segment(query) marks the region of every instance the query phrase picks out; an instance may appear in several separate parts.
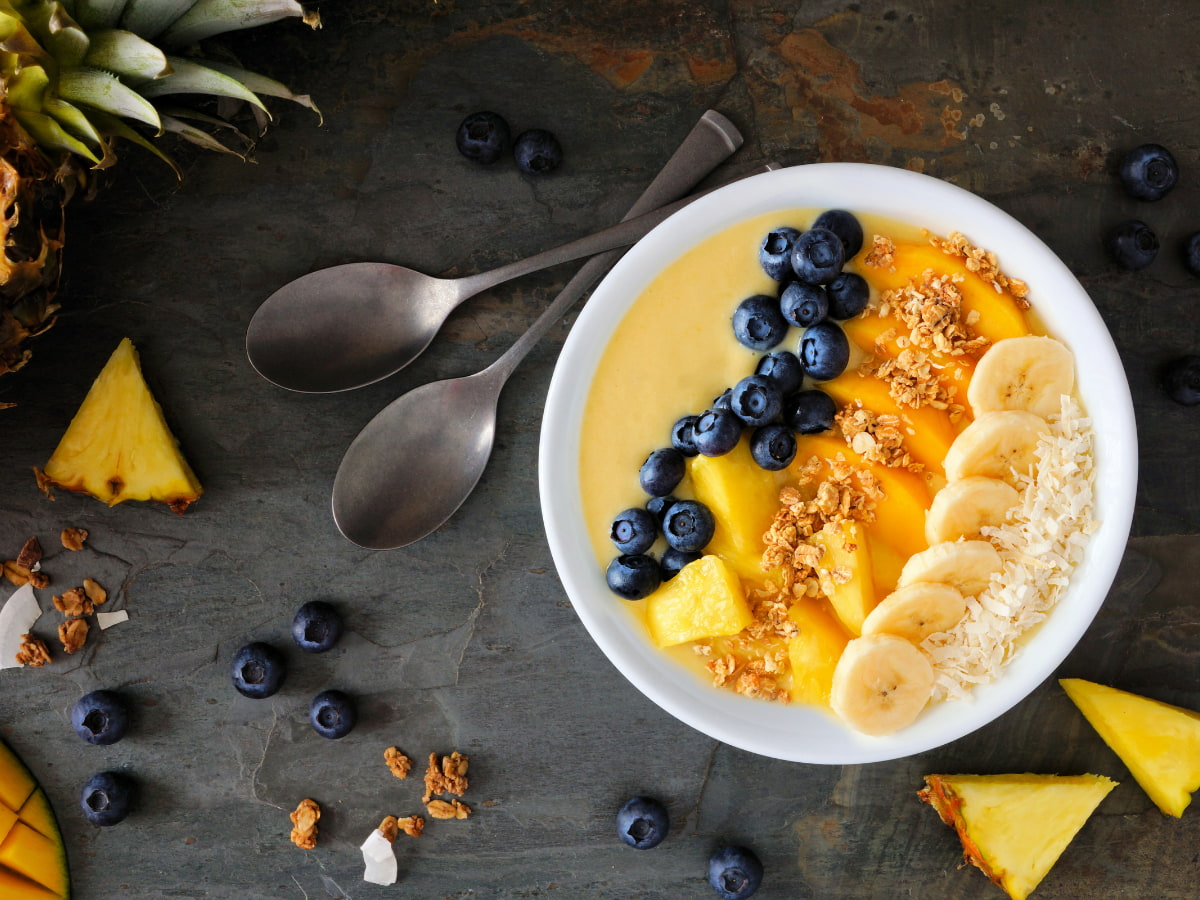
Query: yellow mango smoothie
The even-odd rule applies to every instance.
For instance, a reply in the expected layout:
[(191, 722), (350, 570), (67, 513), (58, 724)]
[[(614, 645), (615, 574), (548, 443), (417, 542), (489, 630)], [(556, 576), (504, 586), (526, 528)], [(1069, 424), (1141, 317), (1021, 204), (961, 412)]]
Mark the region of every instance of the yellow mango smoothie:
[[(713, 514), (713, 535), (698, 557), (639, 600), (612, 598), (643, 624), (647, 639), (716, 687), (762, 700), (813, 704), (830, 710), (864, 734), (885, 734), (909, 724), (931, 700), (960, 697), (999, 674), (1023, 635), (1045, 618), (1080, 558), (1092, 521), (1092, 432), (1075, 398), (1072, 354), (1063, 344), (1039, 332), (1024, 283), (1004, 277), (995, 258), (956, 234), (943, 239), (906, 224), (859, 215), (866, 242), (842, 270), (865, 278), (871, 297), (863, 312), (839, 323), (851, 350), (844, 372), (821, 382), (805, 376), (802, 389), (824, 391), (837, 411), (832, 428), (795, 435), (795, 458), (772, 471), (754, 461), (748, 427), (732, 450), (711, 456), (692, 453), (667, 502), (697, 500)], [(790, 210), (745, 220), (709, 238), (663, 268), (621, 320), (595, 372), (583, 418), (580, 463), (583, 510), (600, 570), (616, 558), (613, 517), (648, 503), (638, 472), (651, 453), (671, 446), (671, 428), (682, 416), (704, 414), (722, 393), (753, 373), (766, 352), (795, 351), (805, 329), (792, 326), (778, 346), (762, 353), (740, 344), (730, 323), (736, 306), (750, 295), (779, 296), (780, 284), (765, 272), (758, 253), (766, 235), (783, 226), (808, 229), (820, 210)], [(658, 560), (666, 546), (661, 535), (647, 555)]]

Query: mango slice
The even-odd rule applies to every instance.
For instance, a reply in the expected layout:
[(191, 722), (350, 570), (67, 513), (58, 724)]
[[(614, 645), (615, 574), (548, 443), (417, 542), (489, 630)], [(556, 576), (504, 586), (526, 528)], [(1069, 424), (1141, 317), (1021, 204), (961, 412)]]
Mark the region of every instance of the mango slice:
[(830, 615), (817, 600), (800, 597), (789, 610), (788, 617), (800, 629), (798, 634), (788, 640), (788, 653), (792, 674), (791, 701), (820, 705), (828, 708), (834, 670), (842, 653), (850, 639), (850, 635), (834, 616)]
[(854, 636), (861, 635), (862, 622), (877, 603), (868, 538), (861, 524), (847, 520), (833, 526), (829, 526), (812, 536), (812, 542), (824, 548), (825, 552), (816, 568), (819, 579), (841, 624)]
[(646, 599), (646, 621), (654, 641), (661, 648), (691, 641), (737, 634), (754, 621), (738, 575), (722, 558), (709, 554), (690, 564)]

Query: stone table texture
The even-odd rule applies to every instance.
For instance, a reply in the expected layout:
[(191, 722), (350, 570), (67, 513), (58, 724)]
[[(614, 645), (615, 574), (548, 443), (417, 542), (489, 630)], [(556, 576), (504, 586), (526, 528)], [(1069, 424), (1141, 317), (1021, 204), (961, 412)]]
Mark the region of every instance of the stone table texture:
[[(1155, 381), (1161, 362), (1200, 346), (1199, 286), (1173, 250), (1200, 222), (1200, 72), (1195, 65), (1200, 8), (1183, 0), (1049, 4), (1025, 2), (684, 2), (365, 0), (321, 4), (323, 31), (290, 21), (223, 39), (244, 61), (313, 96), (326, 120), (284, 102), (252, 165), (179, 146), (183, 182), (142, 152), (128, 148), (96, 199), (71, 205), (62, 315), (23, 371), (0, 379), (0, 446), (0, 554), (12, 557), (30, 534), (40, 536), (56, 586), (96, 577), (131, 618), (46, 668), (0, 670), (0, 732), (41, 778), (61, 819), (78, 900), (317, 898), (705, 898), (704, 860), (724, 840), (752, 845), (766, 864), (765, 898), (994, 898), (1002, 893), (962, 860), (957, 839), (915, 795), (926, 772), (1100, 772), (1121, 781), (1038, 890), (1039, 900), (1191, 896), (1200, 834), (1195, 809), (1178, 822), (1161, 815), (1051, 679), (994, 724), (940, 749), (896, 762), (835, 768), (772, 761), (713, 741), (663, 713), (629, 684), (589, 639), (556, 577), (537, 504), (537, 443), (546, 389), (572, 317), (553, 330), (518, 370), (500, 400), (497, 448), (476, 492), (441, 530), (403, 551), (365, 552), (339, 536), (330, 516), (330, 483), (346, 444), (384, 404), (421, 382), (473, 372), (499, 356), (573, 273), (572, 264), (492, 290), (457, 311), (420, 361), (384, 382), (345, 395), (301, 396), (275, 388), (254, 374), (243, 355), (245, 329), (257, 305), (283, 282), (329, 263), (384, 259), (432, 272), (468, 273), (507, 262), (618, 220), (707, 107), (725, 112), (747, 136), (729, 171), (746, 171), (765, 162), (862, 161), (916, 169), (974, 191), (1024, 222), (1076, 272), (1112, 331), (1132, 385), (1140, 428), (1141, 476), (1133, 536), (1106, 606), (1061, 671), (1200, 709), (1200, 619), (1193, 577), (1200, 559), (1200, 418), (1166, 398)], [(30, 467), (45, 463), (103, 361), (126, 335), (140, 348), (145, 373), (204, 488), (204, 497), (182, 517), (157, 504), (105, 505), (60, 491), (52, 504), (38, 493)], [(432, 821), (420, 840), (400, 839), (400, 883), (387, 889), (363, 883), (359, 844), (384, 815), (418, 813), (425, 756), (455, 750), (471, 755), (468, 821)], [(460, 119), (479, 108), (502, 112), (516, 131), (545, 126), (560, 136), (566, 161), (554, 176), (529, 180), (508, 163), (483, 170), (457, 156), (452, 139)], [(1112, 174), (1117, 157), (1147, 140), (1170, 146), (1183, 169), (1178, 189), (1154, 206), (1126, 199)], [(83, 692), (117, 687), (133, 701), (132, 733), (109, 748), (84, 745), (70, 730), (68, 709)], [(130, 771), (142, 787), (137, 812), (115, 829), (90, 828), (76, 807), (82, 781), (104, 767)], [(282, 692), (263, 702), (239, 697), (228, 680), (233, 651), (253, 638), (285, 647), (290, 669)], [(639, 854), (616, 841), (613, 812), (635, 792), (663, 798), (675, 822), (668, 842)], [(1142, 274), (1118, 270), (1103, 254), (1104, 230), (1132, 215), (1146, 218), (1164, 239), (1162, 258)], [(344, 611), (348, 633), (329, 654), (301, 655), (287, 635), (295, 608), (320, 597)], [(336, 686), (360, 698), (360, 726), (341, 742), (318, 739), (306, 721), (310, 697)], [(307, 795), (323, 806), (318, 849), (304, 852), (288, 843), (288, 812)], [(381, 752), (395, 743), (418, 761), (406, 782), (387, 774)], [(83, 552), (60, 550), (56, 535), (68, 525), (91, 532)], [(37, 629), (53, 634), (52, 609)]]

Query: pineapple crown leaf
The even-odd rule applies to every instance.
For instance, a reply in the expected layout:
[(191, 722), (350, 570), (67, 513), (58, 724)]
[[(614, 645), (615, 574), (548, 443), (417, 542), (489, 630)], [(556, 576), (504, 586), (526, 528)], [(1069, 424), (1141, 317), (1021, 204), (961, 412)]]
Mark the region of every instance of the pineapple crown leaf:
[(176, 94), (197, 93), (246, 101), (266, 113), (266, 107), (258, 96), (239, 81), (217, 70), (181, 57), (168, 56), (167, 60), (173, 72), (169, 74), (140, 85), (139, 90), (143, 97), (150, 99)]
[(118, 29), (107, 29), (92, 34), (87, 52), (82, 61), (86, 65), (110, 72), (134, 84), (171, 73), (171, 68), (162, 50), (132, 32)]
[(130, 126), (120, 118), (98, 110), (88, 110), (88, 117), (104, 135), (124, 139), (150, 152), (173, 170), (178, 180), (183, 181), (182, 170), (172, 157), (164, 151), (155, 143), (149, 140)]
[(74, 0), (73, 6), (74, 10), (73, 17), (86, 33), (115, 27), (119, 21), (126, 5), (126, 0)]
[(77, 67), (63, 70), (59, 82), (59, 95), (63, 98), (88, 107), (92, 107), (111, 114), (141, 122), (152, 127), (158, 132), (162, 131), (160, 118), (155, 108), (147, 99), (112, 75), (101, 70), (84, 67)]
[(193, 6), (196, 0), (128, 0), (121, 21), (123, 27), (148, 40), (154, 40)]
[(112, 156), (103, 138), (84, 112), (73, 104), (59, 98), (46, 98), (43, 107), (44, 112), (52, 117), (69, 133), (83, 141), (95, 150), (99, 150), (105, 157)]
[(76, 154), (89, 160), (98, 166), (101, 161), (86, 144), (71, 135), (52, 117), (40, 112), (14, 108), (13, 113), (22, 126), (34, 139), (43, 148)]
[(309, 95), (296, 94), (279, 81), (220, 60), (206, 59), (204, 64), (209, 67), (234, 79), (256, 94), (289, 100), (312, 110), (318, 116), (318, 125), (323, 125), (323, 115)]
[(245, 162), (251, 161), (247, 155), (232, 149), (213, 137), (210, 133), (171, 116), (164, 115), (162, 121), (165, 130), (178, 135), (188, 141), (206, 149), (235, 156)]
[(194, 4), (162, 34), (162, 41), (169, 46), (178, 47), (187, 46), (216, 35), (255, 27), (291, 17), (299, 17), (313, 28), (320, 27), (319, 15), (307, 11), (295, 0), (197, 0)]

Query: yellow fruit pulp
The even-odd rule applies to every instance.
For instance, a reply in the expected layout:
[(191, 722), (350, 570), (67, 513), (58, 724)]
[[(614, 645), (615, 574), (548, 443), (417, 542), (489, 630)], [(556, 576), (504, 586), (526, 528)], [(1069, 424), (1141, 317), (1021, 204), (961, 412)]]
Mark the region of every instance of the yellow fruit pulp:
[(715, 517), (715, 532), (707, 550), (720, 556), (747, 579), (762, 579), (763, 534), (767, 531), (778, 508), (776, 480), (772, 473), (761, 468), (754, 462), (749, 449), (749, 438), (744, 436), (731, 452), (717, 457), (695, 456), (688, 466), (694, 498), (706, 505)]
[(718, 556), (708, 555), (687, 565), (672, 579), (647, 598), (646, 619), (653, 639), (658, 646), (665, 647), (691, 641), (736, 634), (754, 621), (736, 573)]
[(40, 476), (44, 486), (54, 485), (88, 494), (112, 505), (128, 500), (158, 500), (180, 513), (202, 493), (201, 486), (183, 456), (141, 372), (138, 356), (129, 338), (123, 339), (97, 378)]
[(870, 545), (863, 525), (846, 520), (835, 525), (829, 525), (811, 537), (812, 543), (823, 548), (824, 552), (816, 567), (817, 575), (836, 615), (846, 629), (855, 637), (861, 634), (863, 621), (877, 603), (871, 563)]
[(1108, 778), (1095, 775), (1065, 776), (1031, 774), (926, 776), (926, 788), (917, 795), (936, 809), (945, 823), (957, 830), (966, 859), (984, 872), (1014, 900), (1025, 900), (1043, 879), (1103, 799), (1117, 784)]
[(61, 900), (71, 895), (66, 856), (60, 833), (45, 794), (19, 759), (4, 743), (0, 741), (0, 896), (8, 900)]
[(1191, 796), (1200, 786), (1200, 713), (1081, 679), (1061, 679), (1060, 684), (1104, 741), (1121, 759), (1140, 786), (1164, 814), (1180, 817), (1191, 801)]
[(793, 701), (828, 707), (834, 670), (851, 636), (835, 616), (830, 615), (815, 598), (799, 598), (789, 609), (788, 618), (798, 626), (798, 634), (788, 640), (788, 656), (792, 674), (791, 697)]

